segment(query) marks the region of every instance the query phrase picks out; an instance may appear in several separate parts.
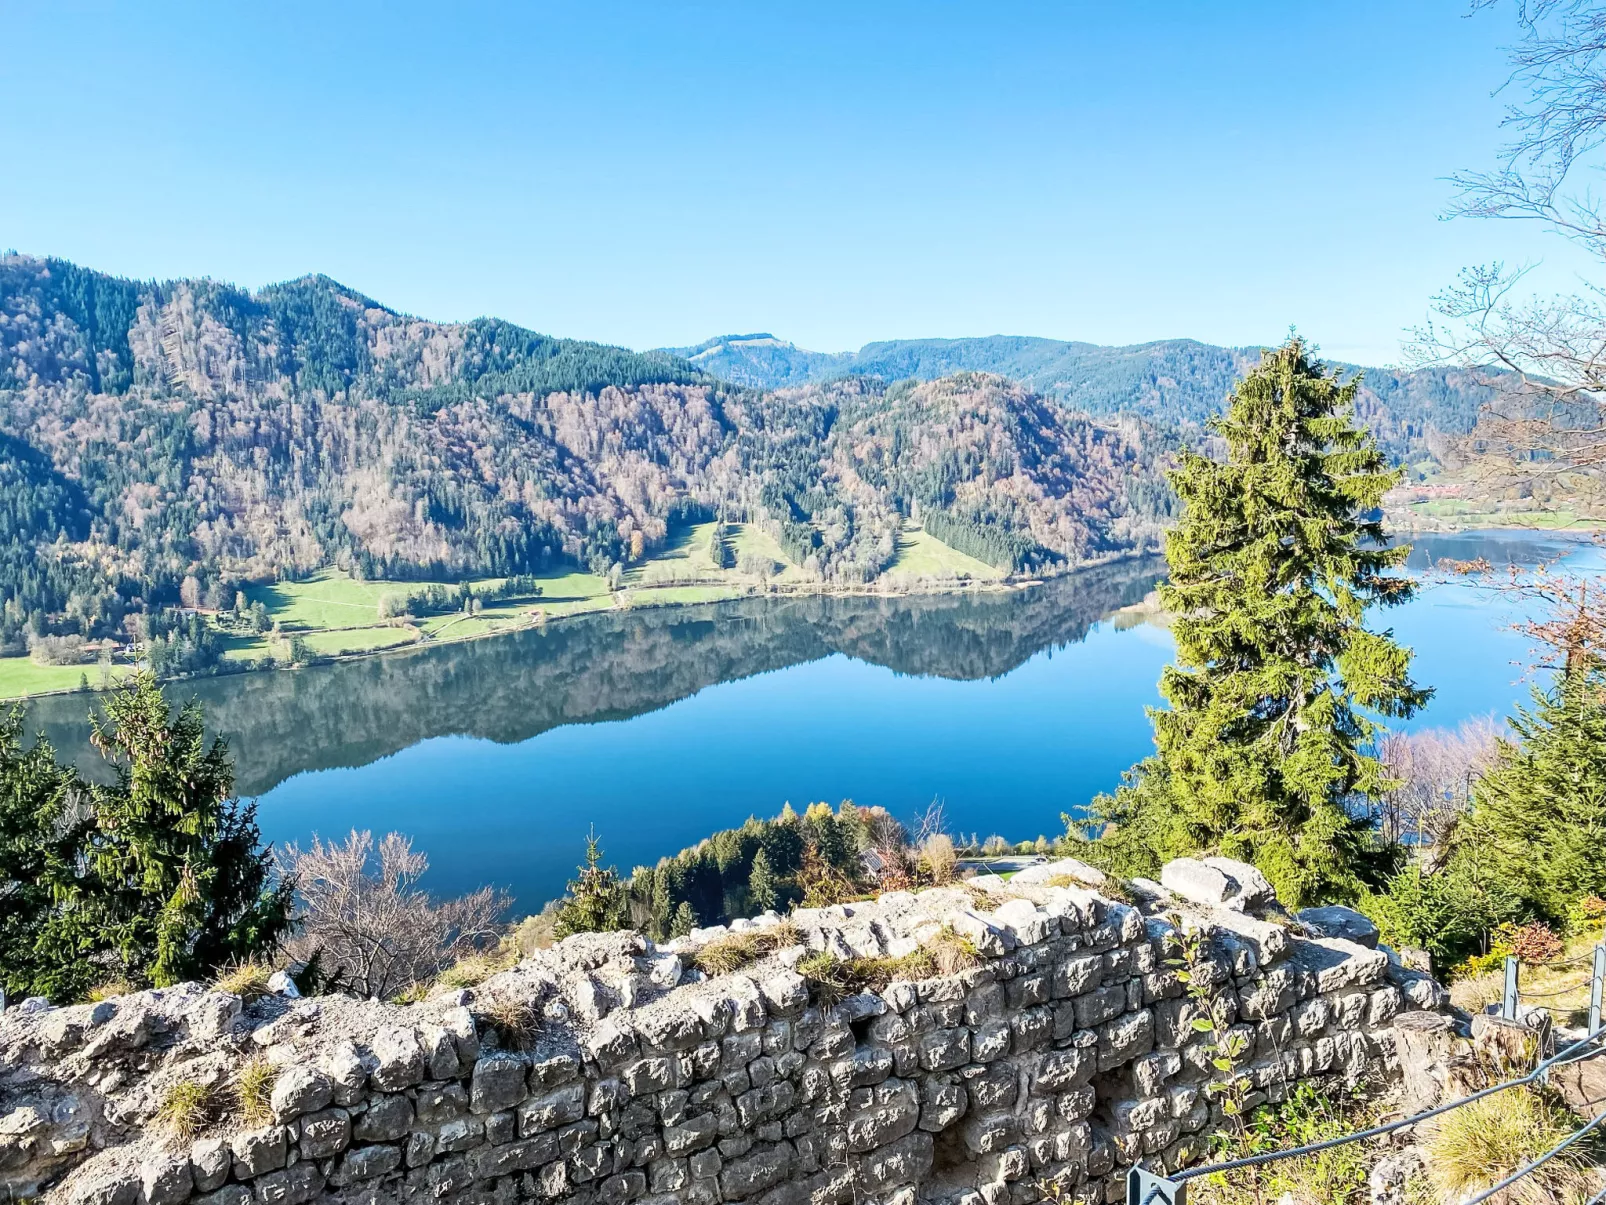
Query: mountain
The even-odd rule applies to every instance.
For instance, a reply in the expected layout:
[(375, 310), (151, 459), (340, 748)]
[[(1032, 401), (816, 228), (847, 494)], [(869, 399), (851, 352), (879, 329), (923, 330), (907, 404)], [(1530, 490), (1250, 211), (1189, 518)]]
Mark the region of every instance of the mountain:
[(300, 575), (331, 563), (373, 578), (493, 577), (574, 563), (599, 571), (649, 555), (679, 524), (718, 513), (765, 527), (805, 573), (823, 582), (869, 582), (891, 565), (901, 522), (915, 516), (948, 543), (1007, 568), (1049, 571), (1155, 545), (1171, 504), (1158, 475), (1170, 443), (1136, 420), (1095, 421), (1000, 376), (967, 372), (920, 384), (854, 377), (766, 391), (730, 383), (687, 357), (550, 338), (495, 319), (443, 324), (400, 313), (320, 275), (250, 292), (209, 280), (131, 282), (57, 260), (0, 256), (0, 646), (13, 650), (46, 634), (100, 636), (136, 627), (144, 639), (180, 637), (179, 604), (226, 604), (242, 582)]
[[(1132, 414), (1162, 425), (1185, 428), (1199, 425), (1218, 410), (1236, 380), (1259, 360), (1259, 348), (1227, 348), (1181, 339), (1118, 347), (1040, 338), (996, 335), (976, 338), (899, 340), (869, 343), (856, 352), (824, 353), (803, 350), (770, 334), (714, 338), (694, 347), (665, 350), (684, 358), (712, 376), (759, 388), (774, 388), (851, 376), (928, 381), (959, 372), (991, 373), (1020, 382), (1037, 393), (1092, 415)], [(1365, 374), (1357, 408), (1393, 458), (1408, 462), (1436, 454), (1436, 440), (1470, 431), (1489, 392), (1462, 373), (1445, 369), (1395, 370), (1338, 365)]]
[(825, 353), (806, 351), (766, 333), (717, 337), (692, 347), (661, 349), (664, 353), (683, 359), (709, 375), (737, 384), (763, 389), (771, 389), (825, 381), (852, 371), (854, 353)]

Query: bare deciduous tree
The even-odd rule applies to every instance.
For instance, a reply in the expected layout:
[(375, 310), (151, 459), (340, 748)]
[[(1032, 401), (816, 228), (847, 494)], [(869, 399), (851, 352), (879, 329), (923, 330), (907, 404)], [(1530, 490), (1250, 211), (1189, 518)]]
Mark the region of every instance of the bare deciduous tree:
[(437, 901), (416, 885), (428, 866), (427, 856), (412, 850), (410, 838), (392, 832), (375, 844), (371, 831), (353, 831), (344, 843), (325, 842), (315, 836), (306, 850), (293, 843), (280, 850), (283, 872), (295, 878), (303, 918), (299, 932), (288, 944), (291, 956), (307, 960), (317, 955), (338, 989), (360, 996), (387, 999), (433, 976), (499, 936), (510, 897), (488, 887), (458, 898)]
[(1469, 802), (1472, 782), (1493, 762), (1501, 729), (1491, 718), (1469, 719), (1455, 730), (1440, 728), (1389, 734), (1380, 742), (1379, 755), (1387, 773), (1401, 784), (1383, 796), (1380, 823), (1383, 836), (1388, 841), (1412, 840), (1422, 845), (1438, 845)]
[[(1492, 171), (1459, 173), (1452, 215), (1536, 222), (1581, 247), (1603, 272), (1575, 295), (1544, 298), (1522, 294), (1527, 269), (1498, 263), (1464, 270), (1457, 284), (1435, 299), (1435, 318), (1416, 332), (1410, 357), (1418, 362), (1461, 367), (1492, 390), (1466, 447), (1470, 464), (1487, 485), (1531, 491), (1540, 502), (1600, 495), (1600, 470), (1606, 466), (1606, 213), (1593, 185), (1606, 135), (1606, 9), (1596, 0), (1515, 0), (1520, 39), (1511, 50), (1511, 74), (1504, 87), (1516, 96), (1502, 124), (1513, 135)], [(1500, 0), (1475, 0), (1474, 8), (1496, 7)]]

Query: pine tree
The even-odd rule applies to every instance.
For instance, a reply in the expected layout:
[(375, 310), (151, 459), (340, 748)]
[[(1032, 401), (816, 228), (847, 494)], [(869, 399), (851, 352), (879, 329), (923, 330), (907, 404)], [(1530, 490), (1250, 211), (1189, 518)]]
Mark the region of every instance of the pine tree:
[(698, 927), (698, 917), (688, 902), (682, 901), (678, 906), (673, 916), (670, 928), (670, 938), (678, 938), (686, 936)]
[(1490, 887), (1485, 924), (1538, 919), (1564, 924), (1571, 906), (1584, 896), (1606, 894), (1606, 667), (1593, 658), (1572, 663), (1547, 690), (1535, 689), (1533, 707), (1520, 709), (1510, 723), (1517, 740), (1500, 743), (1496, 762), (1474, 785), (1471, 810), (1452, 834), (1449, 868), (1458, 879)]
[(710, 560), (716, 569), (726, 569), (732, 567), (735, 559), (726, 541), (724, 520), (716, 520), (710, 530), (708, 550)]
[(761, 847), (754, 856), (748, 880), (748, 899), (750, 908), (759, 912), (770, 911), (776, 908), (778, 900), (777, 883), (765, 851)]
[(577, 879), (568, 883), (568, 895), (556, 910), (555, 933), (558, 938), (586, 932), (611, 932), (628, 928), (628, 893), (615, 868), (602, 866), (602, 851), (595, 830), (588, 834), (585, 864), (580, 867)]
[(1241, 381), (1212, 429), (1226, 445), (1223, 462), (1187, 451), (1170, 478), (1186, 512), (1166, 541), (1170, 575), (1159, 596), (1175, 618), (1176, 663), (1164, 671), (1159, 689), (1169, 708), (1151, 710), (1157, 753), (1136, 766), (1116, 794), (1094, 801), (1095, 818), (1103, 823), (1107, 852), (1119, 870), (1151, 873), (1166, 859), (1210, 850), (1255, 863), (1267, 874), (1285, 904), (1354, 896), (1367, 872), (1382, 872), (1382, 853), (1355, 802), (1375, 800), (1387, 783), (1381, 764), (1366, 751), (1379, 728), (1372, 716), (1409, 717), (1429, 696), (1409, 679), (1410, 652), (1362, 622), (1370, 605), (1396, 605), (1412, 597), (1413, 583), (1395, 573), (1410, 549), (1385, 546), (1375, 508), (1399, 477), (1351, 415), (1358, 381), (1342, 384), (1310, 359), (1297, 336), (1271, 352)]
[(0, 723), (0, 986), (10, 996), (41, 995), (65, 1001), (79, 997), (97, 975), (94, 965), (68, 949), (51, 958), (51, 942), (39, 942), (54, 904), (50, 885), (56, 869), (75, 864), (69, 813), (78, 782), (72, 770), (57, 763), (52, 746), (42, 738), (25, 749), (21, 743), (24, 711), (16, 707)]
[(291, 927), (293, 885), (274, 876), (270, 852), (261, 846), (254, 805), (233, 797), (233, 768), (221, 738), (206, 744), (201, 709), (193, 702), (174, 715), (151, 674), (144, 673), (117, 689), (105, 703), (105, 717), (92, 717), (92, 741), (113, 769), (113, 782), (87, 787), (88, 806), (74, 834), (73, 863), (55, 865), (52, 884), (62, 904), (45, 924), (39, 945), (65, 960), (97, 950), (110, 951), (129, 980), (163, 986), (203, 976), (219, 966), (271, 951)]

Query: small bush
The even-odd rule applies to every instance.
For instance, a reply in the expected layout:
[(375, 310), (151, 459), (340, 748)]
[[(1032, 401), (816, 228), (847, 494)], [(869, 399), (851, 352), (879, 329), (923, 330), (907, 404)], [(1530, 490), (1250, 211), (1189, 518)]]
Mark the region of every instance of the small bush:
[[(1459, 1200), (1487, 1188), (1558, 1145), (1578, 1128), (1576, 1120), (1564, 1109), (1529, 1089), (1510, 1089), (1451, 1111), (1435, 1121), (1427, 1139), (1430, 1165), (1437, 1189), (1448, 1199)], [(1586, 1154), (1576, 1146), (1567, 1149), (1504, 1192), (1502, 1199), (1512, 1205), (1541, 1205), (1584, 1200), (1590, 1183), (1583, 1169)]]
[(263, 1126), (271, 1123), (273, 1119), (271, 1095), (277, 1072), (265, 1059), (258, 1058), (246, 1063), (238, 1073), (235, 1083), (235, 1096), (241, 1118), (249, 1126)]
[(433, 985), (430, 981), (418, 981), (408, 986), (391, 998), (391, 1003), (398, 1005), (405, 1005), (423, 1002), (428, 998)]
[(228, 966), (221, 970), (211, 985), (215, 990), (239, 996), (244, 1002), (272, 994), (268, 982), (272, 972), (268, 966), (258, 961), (248, 960)]
[(918, 850), (918, 871), (934, 885), (941, 886), (952, 882), (957, 872), (957, 855), (952, 838), (944, 833), (934, 833), (925, 838)]
[(216, 1094), (210, 1086), (199, 1081), (185, 1080), (170, 1086), (164, 1094), (156, 1113), (156, 1121), (179, 1143), (186, 1143), (194, 1139), (206, 1126), (217, 1118), (219, 1112)]
[(1537, 964), (1553, 961), (1561, 956), (1564, 948), (1562, 940), (1543, 922), (1533, 922), (1517, 928), (1511, 939), (1512, 952), (1524, 963)]
[[(1209, 1175), (1199, 1187), (1199, 1205), (1246, 1205), (1250, 1202), (1289, 1202), (1295, 1205), (1362, 1205), (1370, 1200), (1367, 1177), (1377, 1151), (1354, 1143), (1296, 1159)], [(1229, 1160), (1322, 1142), (1370, 1125), (1374, 1121), (1356, 1101), (1327, 1095), (1309, 1083), (1301, 1083), (1281, 1104), (1257, 1107), (1237, 1132), (1218, 1134), (1212, 1159)]]
[(1568, 919), (1569, 927), (1573, 932), (1586, 933), (1606, 927), (1606, 900), (1592, 894), (1579, 900), (1570, 911)]

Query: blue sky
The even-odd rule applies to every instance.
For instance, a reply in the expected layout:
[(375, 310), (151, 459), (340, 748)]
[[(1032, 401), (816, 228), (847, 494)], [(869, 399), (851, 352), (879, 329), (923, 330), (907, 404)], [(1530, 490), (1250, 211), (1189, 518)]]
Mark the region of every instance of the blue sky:
[(396, 308), (444, 320), (495, 314), (546, 332), (648, 347), (761, 328), (826, 351), (880, 338), (1015, 333), (1122, 343), (1182, 335), (1231, 344), (1273, 341), (1294, 323), (1333, 356), (1376, 363), (1399, 360), (1401, 335), (1463, 264), (1536, 260), (1541, 288), (1571, 288), (1580, 263), (1567, 244), (1515, 223), (1441, 222), (1448, 172), (1493, 161), (1510, 12), (1468, 13), (1466, 0), (1083, 4), (809, 3), (469, 4), (91, 4), (0, 1), (5, 47), (0, 73), (0, 244), (142, 278), (207, 275), (250, 286), (320, 270)]

